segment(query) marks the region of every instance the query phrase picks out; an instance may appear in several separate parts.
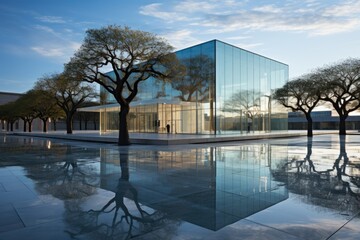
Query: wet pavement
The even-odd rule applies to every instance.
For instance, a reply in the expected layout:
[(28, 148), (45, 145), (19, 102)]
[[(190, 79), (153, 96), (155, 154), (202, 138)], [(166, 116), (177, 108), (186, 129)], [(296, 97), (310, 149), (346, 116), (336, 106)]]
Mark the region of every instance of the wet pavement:
[(124, 147), (108, 144), (16, 136), (0, 135), (0, 239), (182, 239), (360, 239), (360, 135), (351, 135), (341, 138), (337, 135), (319, 135), (310, 139), (304, 137), (204, 144), (163, 146), (149, 145), (133, 145)]
[[(249, 133), (241, 132), (243, 133), (228, 131), (222, 134), (181, 134), (147, 133), (136, 133), (130, 132), (129, 136), (131, 144), (154, 145), (168, 145), (191, 144), (204, 144), (237, 141), (242, 141), (264, 139), (269, 139), (306, 136), (306, 131), (299, 131), (294, 130), (290, 131), (283, 131), (261, 132), (254, 131)], [(75, 131), (71, 134), (67, 134), (66, 131), (50, 131), (45, 133), (37, 131), (29, 132), (24, 132), (18, 131), (7, 133), (10, 134), (20, 136), (45, 137), (55, 139), (60, 139), (91, 142), (110, 143), (118, 143), (118, 131), (99, 132), (98, 130), (81, 130), (79, 131)], [(331, 134), (337, 134), (338, 130), (318, 130), (313, 132), (314, 135)], [(359, 132), (353, 130), (347, 132), (351, 134), (359, 134)]]

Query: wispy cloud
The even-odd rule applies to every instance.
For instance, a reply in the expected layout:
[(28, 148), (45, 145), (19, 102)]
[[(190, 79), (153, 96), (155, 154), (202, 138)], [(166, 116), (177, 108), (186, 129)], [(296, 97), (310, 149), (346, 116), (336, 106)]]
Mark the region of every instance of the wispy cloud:
[(173, 6), (156, 3), (144, 6), (140, 10), (141, 14), (154, 17), (161, 20), (166, 24), (171, 24), (176, 21), (177, 26), (182, 25), (192, 26), (203, 29), (203, 33), (217, 33), (232, 32), (240, 30), (282, 31), (299, 33), (300, 32), (305, 33), (311, 36), (318, 35), (326, 35), (352, 31), (360, 28), (360, 0), (334, 1), (327, 1), (309, 0), (301, 2), (289, 0), (285, 1), (279, 1), (272, 4), (267, 4), (255, 3), (252, 1), (225, 1), (213, 0), (196, 2), (187, 0), (179, 2)]
[(73, 36), (73, 30), (68, 28), (55, 29), (51, 27), (44, 25), (34, 25), (33, 28), (37, 33), (36, 36), (37, 41), (34, 41), (37, 43), (30, 46), (31, 51), (44, 57), (56, 59), (63, 62), (68, 60), (79, 47), (80, 47), (81, 43), (74, 41)]
[(51, 28), (47, 26), (41, 25), (36, 25), (35, 24), (34, 29), (37, 30), (53, 34), (56, 34), (54, 30)]
[(59, 62), (69, 61), (68, 60), (80, 46), (82, 44), (75, 39), (79, 37), (79, 33), (75, 30), (83, 24), (74, 22), (71, 20), (67, 20), (63, 17), (59, 16), (49, 16), (51, 15), (40, 16), (38, 15), (34, 17), (38, 23), (31, 26), (33, 39), (32, 38), (33, 43), (28, 48), (33, 52), (43, 57), (47, 58), (51, 58)]
[(235, 45), (241, 48), (249, 50), (256, 48), (263, 45), (263, 43), (248, 43), (238, 42), (240, 43), (236, 43)]
[(38, 46), (33, 46), (32, 45), (31, 50), (42, 56), (47, 57), (54, 58), (58, 58), (62, 60), (67, 60), (72, 56), (75, 51), (79, 49), (81, 44), (76, 42), (67, 42), (69, 43), (57, 44), (49, 44)]
[(178, 12), (171, 12), (163, 10), (159, 10), (163, 7), (163, 4), (159, 3), (153, 3), (155, 4), (151, 4), (141, 7), (140, 10), (140, 14), (141, 14), (158, 18), (169, 22), (180, 21), (185, 21), (189, 20), (186, 16), (186, 15), (181, 12), (177, 13)]
[(360, 13), (360, 1), (356, 0), (352, 0), (354, 1), (345, 1), (344, 4), (341, 4), (328, 7), (324, 12), (324, 15), (327, 16), (332, 17), (330, 16), (337, 17), (354, 18), (358, 18), (358, 17)]
[(282, 11), (284, 10), (273, 5), (262, 5), (264, 6), (260, 6), (253, 8), (253, 11), (261, 12), (266, 13), (271, 13), (276, 14), (284, 12)]
[(202, 42), (201, 40), (194, 37), (195, 34), (190, 30), (188, 29), (181, 29), (183, 30), (173, 31), (168, 32), (165, 34), (161, 36), (163, 37), (169, 41), (177, 50), (180, 49), (188, 47)]
[(213, 11), (216, 6), (216, 5), (214, 4), (210, 1), (201, 1), (185, 0), (187, 1), (183, 1), (180, 3), (181, 4), (175, 5), (174, 10), (177, 12), (198, 12), (199, 10), (204, 11)]
[(231, 37), (227, 37), (227, 39), (232, 40), (242, 40), (249, 39), (252, 37), (250, 36), (235, 36)]
[(56, 57), (63, 56), (63, 49), (61, 48), (48, 48), (37, 46), (33, 46), (35, 47), (31, 47), (32, 50), (43, 56), (48, 57)]
[(50, 23), (55, 23), (62, 24), (67, 22), (62, 18), (64, 17), (54, 16), (40, 16), (35, 18), (41, 21), (41, 22)]

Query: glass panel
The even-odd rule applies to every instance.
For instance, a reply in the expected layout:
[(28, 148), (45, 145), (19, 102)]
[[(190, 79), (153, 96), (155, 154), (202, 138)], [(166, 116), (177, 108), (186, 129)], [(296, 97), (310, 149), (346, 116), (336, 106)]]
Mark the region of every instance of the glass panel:
[(216, 42), (216, 128), (217, 134), (221, 134), (221, 130), (223, 129), (224, 121), (224, 114), (222, 110), (224, 106), (223, 107), (224, 97), (224, 84), (225, 66), (224, 62), (225, 62), (224, 44), (220, 42)]

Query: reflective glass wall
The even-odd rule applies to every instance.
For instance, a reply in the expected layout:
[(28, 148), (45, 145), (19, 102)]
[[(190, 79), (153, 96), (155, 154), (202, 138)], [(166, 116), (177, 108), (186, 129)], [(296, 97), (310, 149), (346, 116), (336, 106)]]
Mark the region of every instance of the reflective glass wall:
[(216, 40), (216, 126), (217, 134), (264, 132), (276, 130), (287, 130), (287, 112), (274, 101), (270, 98), (275, 89), (284, 85), (288, 80), (288, 66), (284, 64), (230, 45)]
[[(139, 86), (139, 92), (136, 99), (132, 103), (130, 112), (128, 116), (129, 132), (143, 132), (166, 133), (168, 124), (170, 133), (207, 134), (215, 132), (215, 105), (214, 101), (215, 71), (215, 41), (211, 41), (182, 50), (175, 52), (178, 58), (186, 68), (186, 75), (173, 79), (169, 83), (165, 83), (156, 79), (149, 79), (143, 82)], [(117, 108), (106, 107), (106, 104), (116, 103), (115, 99), (101, 87), (101, 102), (105, 105), (101, 112), (101, 132), (117, 130), (118, 118), (118, 115), (113, 113)]]
[[(275, 89), (284, 85), (288, 80), (288, 66), (284, 64), (230, 45), (216, 40), (214, 40), (175, 52), (177, 56), (186, 67), (186, 72), (184, 76), (173, 79), (168, 84), (156, 79), (150, 79), (142, 83), (139, 87), (140, 91), (136, 99), (132, 102), (128, 120), (130, 132), (146, 132), (167, 133), (166, 125), (170, 125), (170, 133), (211, 134), (242, 134), (260, 132), (267, 132), (275, 130), (287, 130), (287, 112), (272, 100), (271, 95)], [(101, 115), (102, 131), (117, 130), (118, 116), (104, 106)], [(114, 98), (101, 88), (101, 100), (103, 104), (115, 103)]]

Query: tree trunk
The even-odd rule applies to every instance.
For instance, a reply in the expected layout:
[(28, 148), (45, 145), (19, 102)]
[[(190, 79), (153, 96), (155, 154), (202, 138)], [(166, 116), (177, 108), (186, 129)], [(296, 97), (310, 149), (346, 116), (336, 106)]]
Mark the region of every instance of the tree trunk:
[(24, 119), (23, 128), (23, 132), (26, 132), (26, 125), (27, 123)]
[(340, 116), (339, 119), (340, 119), (339, 124), (339, 135), (346, 135), (346, 116)]
[(67, 134), (72, 134), (73, 132), (73, 114), (69, 113), (68, 113), (66, 117), (66, 122)]
[(55, 128), (57, 127), (56, 124), (56, 119), (53, 119), (53, 131), (54, 131), (58, 130)]
[(311, 115), (311, 113), (306, 113), (305, 116), (306, 114), (307, 124), (307, 135), (308, 137), (312, 137), (313, 135), (313, 121)]
[(312, 137), (308, 137), (307, 142), (307, 153), (305, 158), (308, 160), (310, 160), (312, 152), (312, 147), (313, 139)]
[(47, 132), (47, 119), (42, 119), (43, 125), (43, 132)]
[(128, 131), (127, 120), (127, 116), (129, 112), (130, 108), (129, 105), (124, 104), (121, 107), (119, 114), (119, 132), (118, 145), (130, 145), (129, 135)]
[(32, 121), (28, 121), (28, 128), (29, 132), (32, 132)]

